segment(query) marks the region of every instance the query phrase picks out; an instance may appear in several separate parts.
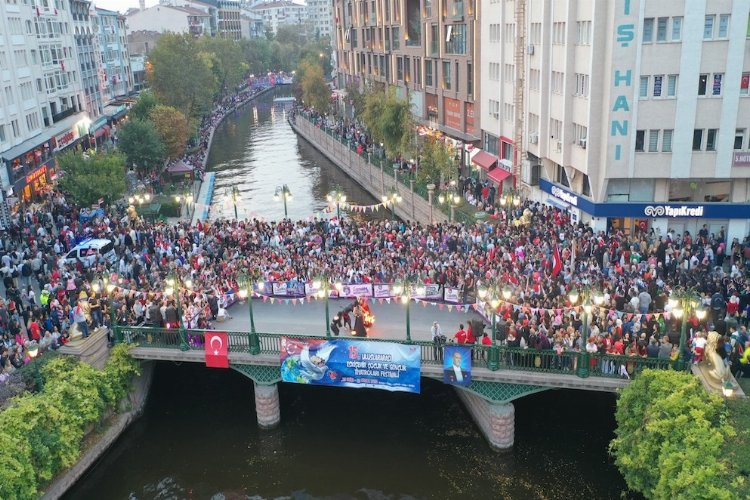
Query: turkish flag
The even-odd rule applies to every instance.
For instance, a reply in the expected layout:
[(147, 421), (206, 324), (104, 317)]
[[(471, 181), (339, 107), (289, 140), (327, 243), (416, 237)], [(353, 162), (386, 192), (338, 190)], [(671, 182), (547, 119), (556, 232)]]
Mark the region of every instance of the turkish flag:
[(205, 361), (207, 367), (220, 368), (229, 368), (228, 351), (228, 337), (226, 333), (222, 332), (205, 332)]
[(556, 277), (562, 269), (562, 261), (559, 250), (559, 246), (555, 245), (553, 256), (553, 260), (552, 277)]

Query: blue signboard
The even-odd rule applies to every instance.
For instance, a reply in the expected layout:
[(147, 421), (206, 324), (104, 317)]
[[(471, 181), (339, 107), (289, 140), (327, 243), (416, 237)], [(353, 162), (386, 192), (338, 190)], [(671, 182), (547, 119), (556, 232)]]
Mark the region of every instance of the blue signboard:
[(637, 202), (625, 203), (595, 203), (580, 195), (572, 192), (545, 179), (540, 179), (540, 188), (553, 196), (555, 200), (566, 203), (596, 217), (669, 218), (741, 219), (750, 218), (750, 204), (744, 203), (696, 203), (655, 202), (641, 203)]
[(419, 346), (392, 343), (342, 339), (330, 340), (281, 337), (280, 357), (282, 381), (294, 383), (359, 388), (369, 388), (416, 393), (420, 393), (420, 381), (421, 359)]

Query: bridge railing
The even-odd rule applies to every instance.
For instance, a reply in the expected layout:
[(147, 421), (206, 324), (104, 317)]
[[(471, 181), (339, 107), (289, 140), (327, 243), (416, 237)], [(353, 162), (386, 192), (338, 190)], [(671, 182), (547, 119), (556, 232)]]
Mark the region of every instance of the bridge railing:
[[(616, 378), (633, 378), (644, 369), (669, 369), (672, 365), (671, 360), (605, 354), (592, 356), (576, 351), (563, 351), (516, 348), (505, 346), (488, 346), (479, 344), (468, 346), (472, 352), (472, 367), (557, 374), (568, 376), (592, 376)], [(205, 330), (144, 327), (115, 326), (115, 341), (137, 344), (141, 347), (204, 351)], [(224, 331), (228, 336), (229, 342), (228, 351), (234, 353), (276, 355), (280, 353), (282, 337), (304, 340), (331, 340), (324, 336), (276, 333), (257, 333)], [(388, 342), (420, 346), (422, 365), (443, 365), (444, 349), (430, 341), (410, 341), (394, 339), (371, 339), (360, 339), (370, 342)], [(258, 350), (253, 349), (254, 341), (260, 346)], [(581, 370), (581, 363), (588, 370)]]

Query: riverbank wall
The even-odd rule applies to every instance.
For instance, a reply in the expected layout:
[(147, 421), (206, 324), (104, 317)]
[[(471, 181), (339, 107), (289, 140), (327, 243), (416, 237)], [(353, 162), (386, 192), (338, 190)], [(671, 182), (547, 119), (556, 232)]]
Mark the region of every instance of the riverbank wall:
[(47, 487), (42, 499), (47, 500), (56, 500), (62, 497), (88, 470), (120, 436), (131, 423), (141, 416), (147, 400), (152, 382), (155, 362), (141, 362), (141, 374), (135, 378), (133, 388), (127, 400), (122, 403), (127, 411), (115, 415), (113, 420), (104, 433), (96, 442), (85, 451), (76, 463), (61, 475), (54, 479), (51, 484)]
[(426, 224), (433, 222), (448, 222), (448, 217), (439, 208), (434, 206), (414, 191), (414, 183), (410, 182), (410, 188), (404, 185), (391, 176), (386, 174), (381, 166), (370, 163), (367, 158), (360, 155), (303, 117), (298, 115), (294, 120), (290, 120), (290, 125), (295, 132), (314, 147), (376, 199), (381, 200), (383, 196), (390, 196), (395, 190), (403, 200), (395, 206), (395, 214), (403, 220), (414, 221)]

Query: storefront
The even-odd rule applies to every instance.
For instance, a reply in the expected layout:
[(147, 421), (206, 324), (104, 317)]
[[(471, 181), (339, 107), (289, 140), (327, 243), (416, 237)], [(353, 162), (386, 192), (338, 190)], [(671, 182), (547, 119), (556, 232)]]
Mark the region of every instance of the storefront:
[(649, 231), (653, 228), (659, 234), (665, 235), (667, 231), (674, 231), (677, 235), (687, 231), (694, 236), (705, 224), (709, 233), (717, 234), (723, 229), (728, 239), (735, 238), (742, 240), (748, 233), (748, 221), (750, 217), (750, 203), (643, 202), (614, 202), (596, 203), (563, 187), (544, 179), (540, 179), (539, 187), (547, 196), (541, 201), (565, 210), (577, 219), (579, 215), (596, 230), (621, 230), (630, 234), (640, 231)]

